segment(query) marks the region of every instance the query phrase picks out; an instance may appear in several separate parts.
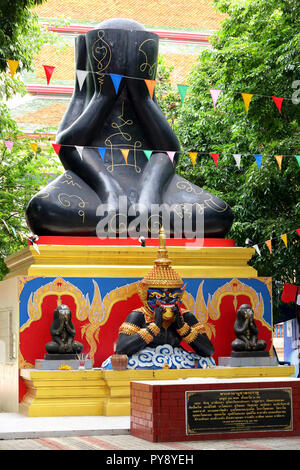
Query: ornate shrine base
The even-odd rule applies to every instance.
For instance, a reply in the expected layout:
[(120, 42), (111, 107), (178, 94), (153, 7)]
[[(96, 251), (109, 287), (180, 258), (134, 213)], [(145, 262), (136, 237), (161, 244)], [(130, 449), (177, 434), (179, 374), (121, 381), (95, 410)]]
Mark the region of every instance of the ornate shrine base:
[[(144, 371), (102, 371), (98, 369), (104, 360), (112, 354), (119, 327), (133, 307), (140, 306), (135, 284), (152, 268), (159, 244), (157, 239), (146, 240), (146, 247), (141, 247), (137, 240), (123, 239), (103, 240), (78, 237), (40, 237), (36, 247), (30, 245), (5, 259), (9, 272), (4, 281), (0, 282), (0, 314), (3, 321), (7, 319), (7, 337), (0, 338), (5, 344), (6, 354), (0, 363), (0, 399), (3, 411), (16, 412), (20, 408), (28, 416), (97, 415), (116, 416), (129, 414), (129, 395), (130, 381), (168, 378), (171, 371), (173, 377), (192, 377), (194, 373), (211, 377), (212, 370)], [(219, 333), (229, 321), (233, 325), (238, 294), (243, 296), (239, 302), (253, 301), (260, 319), (263, 333), (268, 341), (268, 349), (272, 355), (271, 278), (259, 278), (256, 271), (248, 264), (255, 250), (251, 248), (234, 247), (234, 240), (208, 239), (195, 243), (184, 240), (167, 240), (166, 244), (173, 267), (186, 282), (187, 299), (195, 310), (194, 314), (204, 312), (215, 331), (214, 342), (217, 348), (216, 358), (225, 354), (224, 345), (234, 340)], [(52, 317), (58, 294), (70, 306), (78, 341), (83, 342), (95, 369), (64, 371), (34, 369), (35, 361), (45, 354), (44, 345), (50, 340), (48, 319)], [(292, 375), (294, 371), (285, 367), (251, 367), (235, 372), (241, 377), (273, 373)], [(220, 314), (220, 305), (227, 293), (232, 300), (231, 319), (225, 306)], [(214, 370), (228, 377), (229, 368)], [(208, 317), (211, 309), (218, 317), (214, 322)], [(218, 345), (219, 339), (224, 342)]]
[(136, 370), (112, 371), (96, 369), (92, 370), (52, 371), (29, 369), (21, 369), (21, 376), (26, 384), (28, 391), (20, 405), (20, 412), (30, 417), (61, 416), (93, 416), (97, 415), (112, 416), (130, 416), (130, 384), (134, 381), (153, 381), (187, 379), (195, 378), (202, 379), (233, 379), (266, 377), (290, 377), (294, 372), (294, 366), (280, 366), (276, 367), (213, 368), (209, 369), (147, 370)]

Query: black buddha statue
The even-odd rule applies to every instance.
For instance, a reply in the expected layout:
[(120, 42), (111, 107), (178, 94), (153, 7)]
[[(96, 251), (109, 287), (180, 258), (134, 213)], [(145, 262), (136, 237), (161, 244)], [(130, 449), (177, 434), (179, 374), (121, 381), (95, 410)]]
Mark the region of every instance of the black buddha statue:
[(67, 305), (62, 304), (57, 306), (53, 313), (53, 320), (51, 324), (50, 331), (53, 340), (46, 344), (45, 348), (48, 354), (45, 355), (45, 358), (50, 359), (55, 357), (55, 359), (57, 355), (76, 355), (82, 352), (84, 346), (79, 342), (74, 340), (75, 334), (75, 329), (72, 320), (71, 315), (71, 311)]
[(250, 305), (246, 304), (242, 304), (239, 308), (237, 312), (237, 316), (236, 320), (234, 324), (234, 331), (236, 335), (236, 339), (232, 343), (232, 348), (234, 352), (245, 352), (264, 351), (266, 347), (267, 343), (262, 339), (258, 339), (258, 329), (254, 319), (254, 313)]
[[(158, 227), (163, 225), (168, 233), (166, 222), (162, 223), (162, 206), (168, 210), (170, 221), (169, 235), (178, 238), (185, 221), (191, 221), (182, 232), (182, 237), (224, 237), (232, 225), (233, 217), (231, 209), (224, 201), (189, 182), (175, 173), (180, 147), (178, 140), (160, 109), (154, 95), (150, 95), (145, 80), (155, 80), (156, 76), (158, 49), (158, 35), (147, 31), (136, 21), (118, 18), (102, 22), (93, 30), (76, 38), (75, 53), (76, 70), (83, 70), (89, 72), (81, 88), (77, 79), (74, 92), (65, 115), (59, 127), (56, 142), (61, 145), (59, 157), (66, 171), (32, 198), (27, 209), (27, 223), (32, 232), (38, 235), (109, 236), (129, 236), (133, 235), (158, 236)], [(122, 77), (117, 92), (110, 74), (116, 74)], [(143, 150), (152, 150), (149, 160)], [(167, 152), (175, 152), (173, 163)], [(125, 161), (123, 149), (129, 150)], [(197, 225), (197, 216), (202, 222)], [(139, 222), (134, 224), (138, 216)]]

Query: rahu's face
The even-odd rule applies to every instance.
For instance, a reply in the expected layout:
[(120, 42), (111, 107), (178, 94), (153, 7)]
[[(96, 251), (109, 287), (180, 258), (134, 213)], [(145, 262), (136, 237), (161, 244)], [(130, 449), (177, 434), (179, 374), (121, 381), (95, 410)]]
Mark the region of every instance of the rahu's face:
[(165, 309), (168, 314), (163, 314), (163, 316), (174, 316), (171, 313), (177, 302), (181, 303), (181, 298), (183, 294), (183, 289), (169, 289), (171, 288), (159, 289), (149, 288), (147, 291), (147, 303), (150, 309), (154, 310), (157, 305), (161, 306)]

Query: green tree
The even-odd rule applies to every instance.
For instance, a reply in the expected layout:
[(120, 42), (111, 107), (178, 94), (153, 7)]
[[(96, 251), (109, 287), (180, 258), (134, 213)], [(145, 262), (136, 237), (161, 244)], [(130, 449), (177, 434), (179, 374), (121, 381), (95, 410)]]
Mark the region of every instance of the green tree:
[[(11, 117), (8, 100), (18, 93), (22, 96), (26, 93), (25, 85), (22, 79), (22, 72), (33, 69), (34, 56), (38, 53), (43, 45), (47, 43), (58, 44), (58, 39), (56, 35), (48, 32), (39, 24), (37, 16), (31, 10), (36, 4), (40, 4), (44, 0), (0, 0), (0, 88), (2, 101), (0, 103), (0, 243), (0, 279), (8, 272), (4, 261), (4, 257), (25, 246), (28, 230), (25, 219), (25, 210), (29, 200), (37, 191), (49, 181), (52, 173), (56, 174), (60, 173), (60, 164), (50, 144), (47, 144), (45, 140), (40, 140), (36, 153), (31, 147), (28, 138), (18, 129), (18, 125)], [(9, 73), (7, 59), (19, 61), (19, 67), (13, 78)], [(13, 146), (10, 151), (6, 145), (7, 140), (13, 142)]]
[[(234, 238), (238, 246), (244, 246), (247, 238), (259, 246), (262, 256), (254, 255), (251, 263), (261, 276), (271, 276), (279, 281), (300, 283), (300, 239), (295, 231), (300, 225), (300, 169), (294, 155), (299, 155), (299, 117), (300, 101), (297, 97), (297, 88), (300, 89), (299, 74), (300, 26), (298, 16), (298, 1), (292, 0), (214, 0), (219, 11), (228, 15), (221, 28), (212, 38), (212, 48), (204, 51), (197, 61), (188, 79), (189, 88), (183, 105), (179, 110), (175, 129), (181, 141), (184, 152), (180, 159), (179, 172), (200, 186), (213, 192), (228, 202), (234, 210), (235, 218), (229, 237)], [(211, 88), (222, 90), (214, 110), (210, 93)], [(253, 94), (247, 115), (241, 93)], [(280, 114), (271, 96), (284, 97)], [(199, 152), (194, 169), (188, 154), (191, 150)], [(261, 154), (263, 158), (260, 172), (253, 154)], [(217, 168), (208, 153), (220, 153)], [(240, 170), (236, 165), (233, 154), (242, 154)], [(281, 172), (273, 155), (283, 155)], [(286, 248), (280, 236), (288, 232), (288, 247)], [(272, 238), (272, 253), (269, 252), (264, 242)]]

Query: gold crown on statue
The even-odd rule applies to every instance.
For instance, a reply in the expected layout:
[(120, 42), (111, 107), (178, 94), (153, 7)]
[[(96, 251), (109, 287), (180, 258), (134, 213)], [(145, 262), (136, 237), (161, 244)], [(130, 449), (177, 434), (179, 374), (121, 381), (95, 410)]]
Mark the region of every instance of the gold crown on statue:
[(159, 237), (160, 245), (158, 251), (158, 256), (154, 262), (154, 266), (148, 273), (141, 282), (145, 287), (146, 289), (151, 288), (182, 288), (183, 281), (179, 275), (170, 265), (171, 261), (168, 257), (168, 252), (166, 248), (166, 238), (165, 233), (163, 228), (161, 227)]

